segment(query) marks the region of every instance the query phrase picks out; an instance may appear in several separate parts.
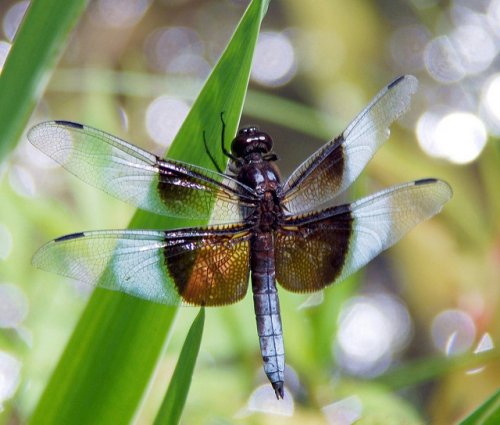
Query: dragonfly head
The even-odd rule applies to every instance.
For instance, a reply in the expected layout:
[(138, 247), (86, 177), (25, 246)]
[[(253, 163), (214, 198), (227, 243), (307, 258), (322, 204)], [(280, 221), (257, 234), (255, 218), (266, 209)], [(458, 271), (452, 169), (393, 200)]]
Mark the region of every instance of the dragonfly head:
[(250, 126), (240, 129), (237, 135), (232, 141), (231, 150), (233, 155), (238, 158), (243, 158), (252, 153), (257, 152), (263, 154), (267, 154), (272, 150), (273, 144), (272, 137), (255, 126)]

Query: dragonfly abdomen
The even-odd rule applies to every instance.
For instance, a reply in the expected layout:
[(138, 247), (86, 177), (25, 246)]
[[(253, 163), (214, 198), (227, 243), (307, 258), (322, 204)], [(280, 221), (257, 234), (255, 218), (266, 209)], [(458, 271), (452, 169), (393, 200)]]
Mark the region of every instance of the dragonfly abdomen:
[(257, 233), (252, 239), (251, 260), (252, 286), (257, 328), (265, 372), (275, 391), (277, 398), (284, 398), (284, 349), (279, 302), (276, 285), (275, 274), (275, 266), (273, 242), (273, 233)]

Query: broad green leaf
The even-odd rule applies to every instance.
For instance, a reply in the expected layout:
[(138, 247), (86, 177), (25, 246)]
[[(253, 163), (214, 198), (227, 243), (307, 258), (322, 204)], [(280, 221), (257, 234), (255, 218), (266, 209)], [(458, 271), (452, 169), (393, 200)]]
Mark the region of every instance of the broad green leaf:
[(460, 422), (460, 425), (495, 425), (500, 423), (500, 390), (498, 390), (482, 404), (464, 420)]
[(87, 4), (87, 0), (77, 0), (69, 2), (65, 0), (33, 0), (28, 9), (0, 75), (0, 141), (0, 159), (14, 148), (38, 99), (40, 93), (46, 80), (47, 72), (52, 68), (62, 49), (69, 33)]
[(184, 343), (175, 369), (169, 385), (168, 389), (154, 423), (156, 425), (169, 425), (178, 424), (187, 398), (196, 361), (198, 355), (202, 337), (205, 315), (205, 309), (201, 308), (188, 333)]
[[(31, 420), (32, 424), (114, 424), (129, 423), (133, 418), (145, 393), (175, 316), (176, 309), (139, 300), (120, 293), (114, 293), (97, 289), (91, 298), (39, 403)], [(220, 152), (221, 112), (225, 113), (227, 144), (236, 132), (248, 83), (253, 53), (261, 22), (267, 8), (268, 0), (254, 0), (250, 4), (225, 50), (194, 103), (169, 152), (169, 157), (210, 168), (215, 168), (206, 154), (202, 136), (205, 130), (208, 142), (222, 164), (223, 158)], [(193, 225), (192, 222), (162, 218), (138, 211), (132, 219), (130, 228), (161, 228)]]

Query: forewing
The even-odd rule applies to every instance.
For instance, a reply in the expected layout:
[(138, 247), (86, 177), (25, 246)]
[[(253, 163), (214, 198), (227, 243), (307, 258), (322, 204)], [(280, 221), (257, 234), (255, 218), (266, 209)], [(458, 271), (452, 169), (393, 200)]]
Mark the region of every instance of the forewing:
[(332, 283), (342, 280), (366, 264), (381, 252), (393, 245), (417, 224), (437, 214), (452, 195), (451, 189), (447, 183), (434, 179), (427, 179), (408, 183), (379, 192), (350, 204), (333, 207), (318, 213), (288, 219), (276, 235), (276, 278), (283, 287), (293, 292), (310, 292), (319, 290)]
[(245, 295), (248, 286), (249, 266), (249, 233), (245, 228), (235, 226), (230, 228), (184, 229), (163, 232), (159, 231), (134, 230), (126, 231), (98, 231), (77, 233), (56, 239), (41, 247), (33, 258), (33, 263), (36, 267), (63, 275), (97, 286), (126, 293), (147, 300), (170, 305), (184, 304), (209, 306), (228, 304), (238, 301)]
[(400, 77), (380, 91), (367, 107), (354, 119), (340, 136), (324, 145), (295, 170), (285, 183), (283, 189), (285, 194), (283, 204), (286, 212), (291, 215), (298, 215), (314, 210), (331, 201), (348, 187), (355, 180), (383, 142), (389, 137), (389, 125), (398, 118), (409, 108), (411, 97), (417, 89), (418, 83), (416, 78), (408, 75)]
[(244, 220), (254, 209), (254, 196), (250, 189), (228, 176), (189, 164), (168, 160), (163, 160), (152, 154), (102, 131), (84, 125), (63, 121), (52, 121), (36, 125), (28, 132), (28, 138), (32, 144), (85, 182), (135, 206), (162, 215), (195, 219), (210, 219), (212, 223), (234, 223)]

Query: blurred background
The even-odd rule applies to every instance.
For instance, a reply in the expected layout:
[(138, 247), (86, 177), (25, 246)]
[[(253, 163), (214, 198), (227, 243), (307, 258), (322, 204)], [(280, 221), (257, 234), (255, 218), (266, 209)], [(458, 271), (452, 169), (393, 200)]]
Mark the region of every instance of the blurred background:
[[(287, 359), (288, 401), (275, 403), (262, 370), (251, 297), (236, 306), (207, 310), (205, 333), (183, 420), (184, 424), (274, 423), (349, 424), (358, 419), (381, 423), (419, 423), (450, 424), (464, 417), (498, 388), (500, 369), (499, 361), (477, 362), (476, 357), (495, 350), (499, 340), (500, 238), (500, 0), (426, 0), (390, 1), (274, 0), (270, 5), (256, 50), (250, 90), (241, 124), (256, 123), (273, 136), (284, 177), (326, 141), (336, 136), (382, 87), (402, 73), (415, 74), (421, 83), (410, 110), (392, 129), (390, 138), (349, 193), (350, 200), (396, 183), (433, 176), (450, 182), (455, 194), (439, 216), (418, 226), (406, 238), (347, 281), (311, 297), (280, 292)], [(248, 2), (233, 0), (94, 0), (78, 25), (29, 124), (49, 119), (62, 119), (85, 123), (116, 135), (160, 155), (167, 149), (198, 91), (227, 43)], [(31, 268), (30, 255), (43, 243), (62, 234), (84, 230), (126, 227), (134, 209), (84, 184), (31, 147), (23, 136), (17, 148), (0, 167), (0, 424), (22, 423), (34, 408), (92, 288)], [(136, 423), (150, 424), (176, 362), (185, 334), (197, 311), (188, 307), (179, 312), (168, 347)], [(29, 1), (0, 2), (0, 68), (4, 61)]]

